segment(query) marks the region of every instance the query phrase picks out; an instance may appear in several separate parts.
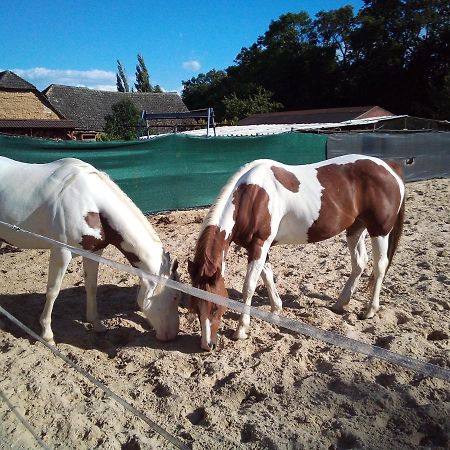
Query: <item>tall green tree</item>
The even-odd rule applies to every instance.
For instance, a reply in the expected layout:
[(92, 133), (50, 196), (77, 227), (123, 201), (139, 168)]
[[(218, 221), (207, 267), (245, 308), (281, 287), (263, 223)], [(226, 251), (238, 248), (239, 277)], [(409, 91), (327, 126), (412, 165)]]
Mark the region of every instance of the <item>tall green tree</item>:
[(449, 43), (448, 39), (450, 27), (450, 3), (442, 0), (366, 0), (357, 17), (358, 26), (353, 35), (352, 44), (355, 57), (348, 74), (354, 86), (353, 95), (360, 103), (377, 103), (395, 112), (416, 115), (426, 114), (432, 117), (448, 117), (450, 110), (440, 100), (448, 87), (447, 77), (450, 71)]
[(127, 97), (112, 106), (112, 114), (105, 116), (105, 128), (104, 130), (107, 140), (132, 140), (136, 138), (136, 132), (140, 117), (139, 112), (132, 101)]
[(223, 118), (225, 110), (223, 103), (223, 98), (232, 93), (228, 88), (227, 81), (228, 77), (225, 71), (221, 71), (211, 70), (205, 74), (201, 72), (198, 76), (182, 82), (183, 85), (182, 98), (184, 102), (190, 110), (202, 109), (208, 107), (214, 107), (216, 120), (221, 121)]
[(117, 91), (120, 92), (130, 92), (129, 86), (126, 74), (120, 61), (118, 59), (117, 61), (117, 66), (116, 81)]
[(142, 53), (137, 55), (138, 60), (138, 64), (136, 66), (136, 80), (135, 87), (137, 92), (153, 92), (153, 89), (150, 83), (149, 74)]
[(144, 58), (141, 53), (137, 55), (138, 60), (138, 64), (136, 66), (136, 81), (135, 85), (137, 92), (145, 92), (162, 93), (163, 91), (160, 85), (156, 85), (153, 87), (150, 82), (149, 73), (145, 63)]
[(336, 60), (334, 48), (319, 46), (318, 36), (312, 20), (306, 12), (283, 14), (278, 20), (272, 21), (267, 32), (258, 38), (257, 42), (250, 47), (242, 49), (235, 61), (236, 65), (228, 69), (227, 73), (238, 82), (240, 86), (247, 86), (254, 90), (254, 84), (259, 84), (274, 94), (274, 100), (280, 102), (288, 109), (310, 108), (317, 107), (328, 101), (336, 84)]

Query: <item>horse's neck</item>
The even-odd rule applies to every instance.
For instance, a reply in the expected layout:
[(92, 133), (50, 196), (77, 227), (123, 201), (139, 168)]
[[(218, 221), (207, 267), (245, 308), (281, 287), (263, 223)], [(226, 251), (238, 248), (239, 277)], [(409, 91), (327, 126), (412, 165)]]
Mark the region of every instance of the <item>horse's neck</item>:
[(109, 227), (109, 239), (112, 244), (116, 246), (133, 265), (144, 270), (147, 270), (153, 273), (159, 273), (162, 261), (163, 249), (162, 243), (157, 234), (147, 219), (137, 207), (120, 188), (103, 173), (98, 173), (103, 182), (106, 187), (106, 191), (109, 195), (103, 196), (99, 208), (104, 219), (104, 226)]
[(194, 261), (198, 265), (200, 273), (204, 276), (209, 277), (214, 276), (214, 275), (218, 269), (222, 273), (224, 258), (228, 249), (229, 244), (225, 236), (225, 231), (214, 225), (207, 225), (202, 231), (198, 241)]

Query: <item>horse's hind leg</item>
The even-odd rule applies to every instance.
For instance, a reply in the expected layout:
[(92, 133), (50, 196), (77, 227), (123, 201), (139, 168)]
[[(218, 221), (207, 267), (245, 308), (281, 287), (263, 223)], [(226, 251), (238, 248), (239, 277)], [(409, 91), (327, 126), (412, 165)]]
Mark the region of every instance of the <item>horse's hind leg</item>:
[(371, 237), (373, 260), (373, 288), (371, 301), (362, 317), (366, 319), (374, 317), (379, 308), (379, 298), (381, 287), (389, 262), (387, 253), (388, 247), (388, 235), (386, 236)]
[(368, 258), (365, 243), (365, 238), (367, 231), (363, 225), (356, 227), (350, 227), (347, 231), (347, 243), (351, 258), (351, 273), (336, 303), (332, 306), (332, 310), (339, 313), (344, 312), (358, 284), (360, 278), (368, 262)]
[(267, 289), (269, 298), (271, 305), (271, 312), (277, 313), (281, 312), (282, 308), (282, 302), (276, 289), (274, 281), (273, 273), (271, 265), (267, 259), (261, 273), (261, 277)]
[(70, 250), (58, 248), (53, 248), (50, 252), (48, 277), (45, 306), (40, 318), (40, 322), (42, 327), (42, 332), (41, 337), (49, 343), (54, 345), (53, 334), (51, 327), (51, 316), (54, 303), (60, 291), (62, 280), (72, 256)]
[[(86, 320), (93, 325), (93, 329), (97, 332), (103, 332), (108, 330), (98, 318), (98, 312), (96, 295), (97, 293), (97, 284), (99, 263), (89, 258), (83, 257), (84, 274), (86, 294)], [(101, 251), (95, 253), (101, 255)]]

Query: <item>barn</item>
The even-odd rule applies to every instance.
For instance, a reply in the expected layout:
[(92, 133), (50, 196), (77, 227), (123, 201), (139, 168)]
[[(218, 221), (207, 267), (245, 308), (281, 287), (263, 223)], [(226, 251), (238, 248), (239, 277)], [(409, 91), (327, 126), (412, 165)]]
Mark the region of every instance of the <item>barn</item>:
[[(63, 114), (77, 123), (75, 130), (74, 137), (79, 140), (95, 140), (96, 136), (104, 130), (105, 124), (105, 116), (112, 113), (112, 106), (125, 98), (129, 98), (140, 112), (144, 111), (155, 113), (169, 113), (188, 112), (188, 109), (177, 92), (150, 93), (129, 93), (95, 90), (87, 88), (52, 84), (43, 91), (43, 93), (52, 106), (57, 109)], [(172, 130), (170, 119), (153, 124), (152, 134), (165, 133)]]
[(61, 112), (54, 108), (44, 95), (33, 85), (7, 69), (7, 71), (0, 72), (0, 132), (5, 134), (47, 138), (56, 139), (67, 139), (69, 134), (75, 129), (75, 122), (66, 118)]

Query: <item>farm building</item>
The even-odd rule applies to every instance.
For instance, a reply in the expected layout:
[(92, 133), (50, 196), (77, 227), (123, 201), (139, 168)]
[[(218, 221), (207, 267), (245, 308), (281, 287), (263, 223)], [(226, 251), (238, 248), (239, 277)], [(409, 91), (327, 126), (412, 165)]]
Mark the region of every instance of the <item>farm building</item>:
[(0, 133), (59, 139), (67, 139), (69, 134), (75, 129), (75, 124), (72, 120), (68, 120), (55, 108), (50, 104), (46, 97), (39, 92), (37, 88), (14, 73), (10, 71), (0, 72)]
[(256, 114), (249, 116), (239, 121), (237, 124), (242, 126), (247, 125), (274, 124), (327, 123), (334, 123), (360, 119), (366, 119), (370, 118), (395, 116), (394, 114), (378, 106), (363, 106), (359, 107), (350, 107), (332, 108), (277, 112), (272, 113)]
[(449, 121), (442, 121), (405, 115), (396, 115), (378, 106), (364, 106), (360, 107), (347, 107), (278, 112), (252, 115), (237, 122), (236, 131), (231, 128), (227, 131), (235, 135), (240, 133), (237, 131), (247, 128), (253, 133), (264, 134), (275, 132), (297, 131), (306, 132), (320, 132), (331, 133), (335, 132), (368, 131), (450, 131), (450, 125)]
[[(105, 129), (105, 116), (111, 114), (113, 105), (125, 98), (130, 98), (138, 110), (154, 113), (165, 113), (188, 112), (187, 108), (179, 95), (175, 92), (155, 93), (129, 93), (95, 90), (85, 88), (52, 84), (42, 92), (50, 103), (62, 113), (77, 123), (75, 131), (76, 138), (82, 140), (92, 140)], [(165, 133), (172, 130), (171, 120), (161, 120), (153, 125), (152, 134)]]

